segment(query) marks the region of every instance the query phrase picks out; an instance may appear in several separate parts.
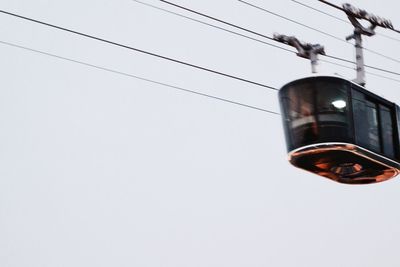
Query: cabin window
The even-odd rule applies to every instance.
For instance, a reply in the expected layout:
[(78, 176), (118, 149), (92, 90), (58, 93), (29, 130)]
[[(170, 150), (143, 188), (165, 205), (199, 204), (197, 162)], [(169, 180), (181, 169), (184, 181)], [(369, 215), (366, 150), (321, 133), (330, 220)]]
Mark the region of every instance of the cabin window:
[(380, 109), (381, 127), (382, 139), (382, 143), (383, 153), (387, 156), (393, 158), (395, 157), (393, 131), (393, 123), (391, 114), (390, 109), (382, 105), (379, 105)]
[(348, 118), (348, 102), (347, 87), (344, 83), (330, 82), (318, 82), (316, 85), (316, 91), (317, 103), (316, 109), (320, 135), (325, 139), (334, 139), (337, 141), (348, 141), (349, 135), (350, 137)]
[(315, 97), (314, 90), (312, 84), (307, 83), (303, 83), (292, 87), (287, 91), (287, 93), (283, 99), (283, 102), (286, 107), (283, 109), (287, 110), (286, 117), (286, 122), (289, 129), (290, 142), (289, 143), (298, 145), (299, 144), (307, 144), (312, 142), (316, 140), (316, 120), (314, 108)]
[(377, 105), (374, 103), (370, 101), (366, 100), (365, 102), (366, 106), (366, 119), (368, 126), (368, 131), (367, 133), (369, 146), (370, 146), (372, 150), (377, 151), (381, 151), (380, 145), (379, 134), (378, 122)]
[(317, 80), (313, 79), (300, 81), (296, 81), (280, 91), (280, 95), (281, 101), (288, 148), (290, 150), (311, 144), (330, 142), (352, 142), (352, 134), (349, 121), (348, 92), (349, 88), (348, 84), (343, 81), (334, 79), (324, 79), (322, 78)]
[(353, 103), (354, 125), (356, 143), (362, 146), (375, 152), (381, 152), (379, 134), (378, 120), (377, 105), (373, 102), (366, 99), (365, 95), (355, 90), (352, 91), (353, 99)]
[(395, 158), (394, 136), (393, 131), (393, 126), (392, 109), (382, 103), (378, 100), (369, 97), (355, 90), (352, 91), (353, 101), (353, 114), (356, 143), (372, 151), (383, 154), (385, 156), (391, 158)]

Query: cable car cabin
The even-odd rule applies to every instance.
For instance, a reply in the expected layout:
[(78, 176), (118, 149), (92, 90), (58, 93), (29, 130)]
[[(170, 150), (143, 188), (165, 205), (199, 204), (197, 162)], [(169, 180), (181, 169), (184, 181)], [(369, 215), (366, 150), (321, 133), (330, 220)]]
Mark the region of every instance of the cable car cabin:
[(317, 76), (296, 80), (287, 84), (280, 89), (279, 94), (289, 159), (294, 166), (320, 175), (341, 183), (352, 184), (363, 184), (381, 182), (396, 176), (400, 171), (399, 130), (400, 109), (397, 105), (370, 92), (355, 83), (338, 77), (322, 76)]

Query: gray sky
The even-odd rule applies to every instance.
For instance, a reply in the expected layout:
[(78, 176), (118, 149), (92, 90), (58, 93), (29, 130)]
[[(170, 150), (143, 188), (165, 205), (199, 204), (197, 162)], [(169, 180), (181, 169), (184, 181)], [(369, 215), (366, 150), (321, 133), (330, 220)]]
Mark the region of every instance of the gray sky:
[[(398, 211), (400, 183), (398, 178), (380, 184), (364, 186), (341, 185), (295, 168), (288, 164), (280, 117), (88, 67), (0, 44), (1, 71), (0, 112), (0, 267), (103, 266), (174, 267), (325, 266), (399, 266), (400, 215)], [(309, 73), (309, 62), (284, 51), (171, 15), (128, 0), (106, 1), (3, 0), (0, 5), (2, 9), (239, 76), (276, 87)], [(279, 111), (276, 92), (37, 25), (0, 14), (1, 41), (12, 43), (271, 110)], [(204, 1), (178, 0), (180, 4), (269, 35), (275, 32), (295, 35), (302, 40), (324, 44), (329, 54), (353, 60), (353, 46), (254, 9), (234, 0)], [(305, 8), (289, 0), (275, 1), (252, 0), (251, 2), (344, 39), (352, 30), (351, 26)], [(360, 1), (352, 3), (391, 20), (399, 28), (398, 1)], [(399, 83), (367, 75), (367, 88), (400, 104)], [(365, 47), (399, 59), (400, 42), (376, 36), (365, 42)], [(399, 64), (366, 52), (366, 64), (397, 71)], [(321, 71), (338, 74), (354, 79), (354, 71), (321, 62)], [(343, 14), (312, 0), (301, 1), (344, 19)], [(154, 0), (142, 1), (198, 18)], [(379, 28), (378, 32), (400, 39), (400, 35)]]

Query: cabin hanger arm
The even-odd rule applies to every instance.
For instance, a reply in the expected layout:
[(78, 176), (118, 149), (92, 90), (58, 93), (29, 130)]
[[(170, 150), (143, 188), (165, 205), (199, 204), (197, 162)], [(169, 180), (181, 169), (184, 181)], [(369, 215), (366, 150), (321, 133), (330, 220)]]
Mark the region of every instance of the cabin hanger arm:
[(311, 61), (312, 73), (316, 73), (317, 71), (316, 66), (317, 68), (318, 60), (318, 54), (320, 54), (325, 55), (325, 51), (323, 46), (319, 44), (304, 43), (304, 42), (299, 41), (296, 37), (292, 36), (288, 36), (281, 34), (274, 33), (274, 38), (275, 40), (280, 42), (291, 46), (296, 48), (298, 56), (304, 58), (308, 59)]

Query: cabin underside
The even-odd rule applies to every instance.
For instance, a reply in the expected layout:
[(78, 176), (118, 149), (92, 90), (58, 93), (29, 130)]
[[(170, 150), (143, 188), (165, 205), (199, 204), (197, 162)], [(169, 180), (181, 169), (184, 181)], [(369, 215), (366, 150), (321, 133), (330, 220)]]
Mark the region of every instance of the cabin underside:
[(341, 183), (352, 184), (365, 184), (381, 182), (394, 177), (400, 173), (400, 164), (377, 154), (355, 145), (343, 143), (323, 143), (303, 147), (289, 153), (289, 161), (295, 166)]

